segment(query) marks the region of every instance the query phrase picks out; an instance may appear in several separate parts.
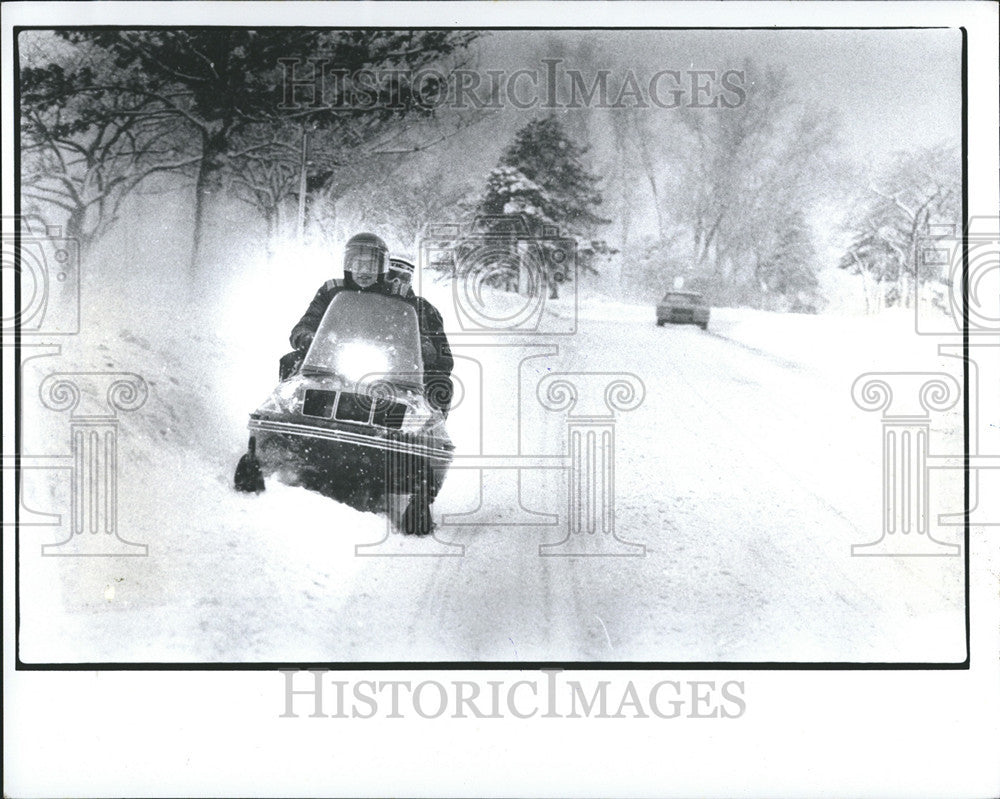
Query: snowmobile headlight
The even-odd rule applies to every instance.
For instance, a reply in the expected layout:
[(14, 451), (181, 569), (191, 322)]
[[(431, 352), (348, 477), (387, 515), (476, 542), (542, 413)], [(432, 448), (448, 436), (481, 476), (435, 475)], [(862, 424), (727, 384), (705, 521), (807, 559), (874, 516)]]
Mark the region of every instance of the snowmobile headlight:
[(295, 411), (297, 401), (300, 394), (301, 382), (297, 381), (286, 381), (280, 384), (262, 404), (260, 410), (281, 413), (289, 413)]
[(337, 346), (334, 357), (334, 363), (337, 373), (347, 380), (355, 383), (362, 382), (366, 377), (373, 380), (383, 377), (389, 370), (391, 365), (383, 350), (378, 347), (365, 342), (349, 341)]

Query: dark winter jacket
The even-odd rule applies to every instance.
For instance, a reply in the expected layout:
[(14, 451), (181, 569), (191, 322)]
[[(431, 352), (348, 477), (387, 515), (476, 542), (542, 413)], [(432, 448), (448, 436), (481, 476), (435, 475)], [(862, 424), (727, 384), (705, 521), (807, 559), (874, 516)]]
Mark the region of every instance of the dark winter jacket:
[[(428, 301), (415, 295), (411, 290), (407, 296), (400, 298), (416, 309), (424, 360), (424, 373), (425, 393), (429, 402), (447, 414), (450, 407), (453, 389), (450, 377), (454, 362), (447, 337), (444, 331), (442, 318), (436, 308)], [(326, 282), (320, 287), (303, 316), (291, 331), (290, 341), (295, 348), (298, 336), (304, 331), (314, 336), (332, 298), (342, 291), (361, 290), (335, 278)]]

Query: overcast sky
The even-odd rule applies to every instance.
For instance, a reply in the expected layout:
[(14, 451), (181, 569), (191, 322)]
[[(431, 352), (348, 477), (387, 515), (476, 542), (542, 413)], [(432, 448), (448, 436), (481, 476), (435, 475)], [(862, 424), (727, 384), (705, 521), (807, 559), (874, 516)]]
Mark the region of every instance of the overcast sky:
[(534, 66), (540, 49), (565, 58), (567, 68), (580, 67), (578, 46), (594, 53), (593, 60), (612, 70), (630, 67), (649, 75), (663, 69), (723, 69), (748, 57), (760, 66), (786, 66), (804, 102), (840, 109), (842, 123), (841, 138), (848, 153), (866, 161), (902, 149), (912, 149), (946, 139), (958, 141), (961, 129), (961, 33), (956, 29), (931, 30), (593, 31), (492, 31), (482, 45), (482, 68), (513, 68)]

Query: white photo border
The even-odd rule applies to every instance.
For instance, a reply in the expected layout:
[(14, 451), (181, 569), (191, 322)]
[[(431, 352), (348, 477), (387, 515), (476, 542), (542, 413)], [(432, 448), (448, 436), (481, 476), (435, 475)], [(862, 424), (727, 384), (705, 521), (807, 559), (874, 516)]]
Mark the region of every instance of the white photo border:
[[(3, 656), (4, 794), (12, 796), (381, 795), (692, 795), (726, 796), (793, 795), (965, 796), (998, 795), (995, 755), (1000, 741), (1000, 619), (998, 535), (989, 528), (970, 527), (966, 540), (970, 658), (958, 668), (885, 666), (862, 671), (825, 664), (760, 668), (706, 664), (646, 669), (627, 664), (598, 664), (578, 677), (591, 683), (604, 679), (619, 691), (631, 681), (642, 692), (658, 681), (739, 683), (743, 709), (729, 718), (547, 718), (543, 712), (525, 719), (509, 713), (497, 718), (389, 718), (285, 717), (286, 677), (275, 664), (178, 667), (89, 664), (73, 669), (24, 670), (16, 662), (16, 553), (13, 535), (3, 540), (4, 620)], [(13, 164), (12, 32), (16, 26), (225, 24), (245, 26), (302, 22), (335, 26), (567, 27), (569, 22), (588, 27), (962, 27), (967, 34), (967, 215), (997, 215), (997, 6), (990, 3), (563, 3), (280, 3), (8, 3), (2, 9), (3, 164)], [(539, 672), (501, 665), (486, 672), (466, 663), (444, 671), (426, 663), (417, 671), (402, 663), (398, 669), (337, 670), (325, 678), (357, 684), (364, 680), (516, 681), (548, 678)], [(8, 454), (17, 424), (14, 391), (3, 391), (4, 451)], [(2, 348), (4, 387), (13, 386), (14, 352)], [(2, 207), (15, 208), (12, 174), (4, 169)], [(4, 480), (4, 518), (14, 514), (13, 485)], [(979, 397), (984, 406), (1000, 414), (995, 398)]]

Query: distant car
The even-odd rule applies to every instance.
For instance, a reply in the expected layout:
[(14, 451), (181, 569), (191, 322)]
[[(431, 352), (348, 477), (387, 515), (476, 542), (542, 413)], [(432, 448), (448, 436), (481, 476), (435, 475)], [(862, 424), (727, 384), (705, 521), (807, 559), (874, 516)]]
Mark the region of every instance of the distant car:
[(695, 324), (706, 331), (710, 316), (710, 308), (704, 301), (703, 297), (699, 292), (673, 290), (666, 293), (656, 309), (657, 325), (661, 326), (666, 323)]

